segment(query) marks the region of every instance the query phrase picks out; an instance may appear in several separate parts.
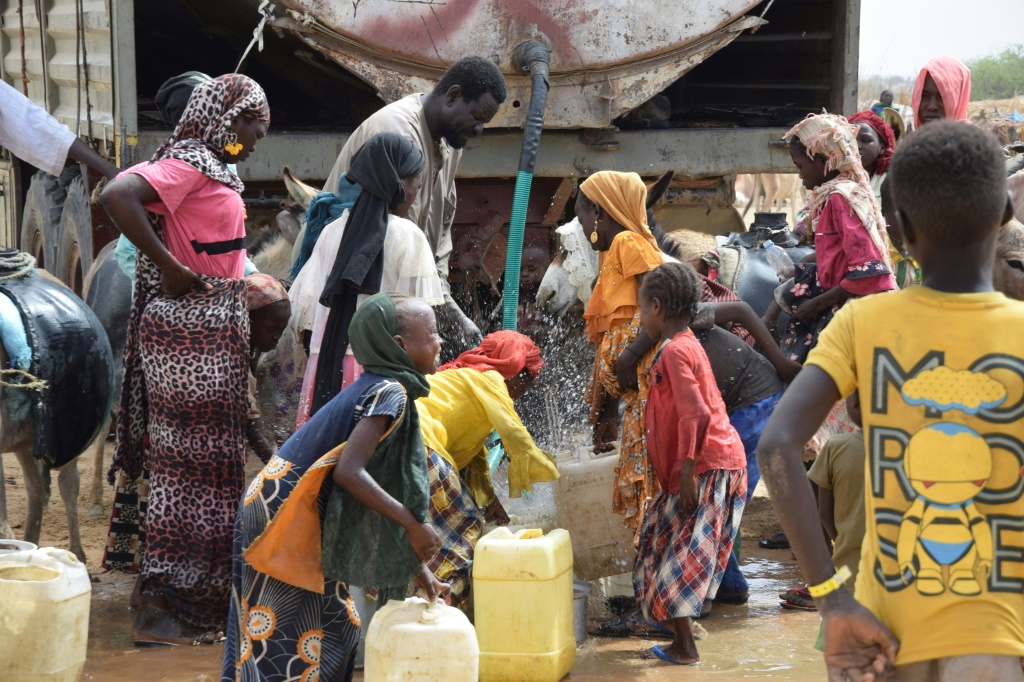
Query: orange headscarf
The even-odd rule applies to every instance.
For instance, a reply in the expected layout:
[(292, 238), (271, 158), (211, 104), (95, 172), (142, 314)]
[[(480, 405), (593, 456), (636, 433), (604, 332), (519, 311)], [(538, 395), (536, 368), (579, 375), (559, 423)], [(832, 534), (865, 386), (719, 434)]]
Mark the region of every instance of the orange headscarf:
[(609, 249), (601, 254), (598, 278), (584, 314), (588, 338), (596, 343), (605, 332), (618, 322), (632, 320), (638, 308), (638, 289), (636, 277), (663, 264), (662, 254), (647, 223), (646, 204), (647, 188), (638, 174), (609, 171), (600, 171), (581, 183), (580, 190), (589, 199), (595, 202), (612, 218), (627, 230), (615, 236)]
[(438, 371), (466, 367), (482, 371), (495, 370), (509, 381), (525, 369), (535, 380), (544, 367), (539, 349), (530, 338), (518, 332), (506, 330), (492, 333), (486, 336), (478, 347), (467, 351), (454, 360), (440, 367)]
[(950, 56), (940, 56), (929, 61), (919, 73), (913, 91), (912, 100), (915, 128), (919, 128), (921, 124), (920, 111), (922, 94), (926, 78), (930, 75), (935, 83), (942, 97), (946, 120), (967, 120), (971, 86), (970, 69), (959, 60)]

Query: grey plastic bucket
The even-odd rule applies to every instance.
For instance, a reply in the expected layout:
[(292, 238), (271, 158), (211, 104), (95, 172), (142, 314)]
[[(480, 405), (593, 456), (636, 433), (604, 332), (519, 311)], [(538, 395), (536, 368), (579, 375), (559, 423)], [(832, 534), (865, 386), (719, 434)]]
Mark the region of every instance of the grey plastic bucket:
[(574, 633), (577, 646), (583, 645), (587, 638), (587, 604), (588, 598), (593, 589), (593, 585), (589, 582), (575, 580), (573, 590), (574, 622)]

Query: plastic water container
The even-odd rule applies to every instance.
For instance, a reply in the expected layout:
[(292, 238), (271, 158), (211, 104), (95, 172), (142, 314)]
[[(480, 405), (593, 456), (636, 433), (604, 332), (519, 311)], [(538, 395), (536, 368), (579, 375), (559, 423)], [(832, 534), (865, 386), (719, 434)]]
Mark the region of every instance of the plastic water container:
[(587, 581), (632, 571), (635, 554), (633, 546), (633, 533), (623, 525), (623, 517), (611, 510), (615, 476), (615, 468), (619, 460), (618, 448), (609, 453), (595, 455), (590, 447), (579, 447), (573, 454), (565, 453), (558, 463), (560, 477), (556, 482), (557, 520), (559, 527), (567, 529), (572, 539), (575, 573), (577, 578)]
[(473, 572), (474, 613), (480, 652), (480, 682), (557, 682), (570, 671), (574, 663), (576, 642), (574, 632), (572, 549), (569, 533), (561, 528), (546, 534), (539, 530), (522, 530), (514, 534), (506, 528), (498, 528), (481, 538), (476, 545)]
[(462, 612), (441, 602), (431, 603), (416, 596), (403, 601), (391, 600), (374, 614), (367, 633), (364, 675), (365, 682), (404, 682), (410, 680), (421, 682), (477, 682), (478, 676), (479, 650), (473, 626)]
[(794, 276), (795, 268), (793, 261), (784, 249), (776, 245), (770, 240), (766, 240), (763, 245), (767, 261), (775, 270), (781, 281), (785, 281)]
[(70, 552), (54, 548), (43, 548), (0, 555), (0, 669), (3, 682), (73, 682), (79, 679), (86, 657), (90, 605), (91, 583), (86, 567)]

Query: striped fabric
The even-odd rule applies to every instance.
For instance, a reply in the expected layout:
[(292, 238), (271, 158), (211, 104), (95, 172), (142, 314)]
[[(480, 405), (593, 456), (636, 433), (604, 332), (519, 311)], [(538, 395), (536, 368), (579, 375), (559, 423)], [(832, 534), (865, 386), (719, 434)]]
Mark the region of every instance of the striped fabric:
[(746, 470), (711, 470), (698, 476), (698, 508), (687, 518), (680, 509), (679, 496), (660, 492), (650, 504), (642, 532), (633, 574), (634, 588), (646, 619), (655, 622), (685, 617), (698, 618), (704, 600), (714, 598), (726, 567), (739, 526), (745, 502), (746, 484)]
[(429, 514), (432, 525), (441, 537), (442, 547), (428, 567), (440, 581), (451, 583), (452, 606), (464, 608), (468, 599), (471, 584), (470, 575), (474, 546), (482, 534), (483, 524), (482, 515), (469, 490), (462, 481), (458, 472), (451, 463), (428, 448), (428, 475), (430, 490)]

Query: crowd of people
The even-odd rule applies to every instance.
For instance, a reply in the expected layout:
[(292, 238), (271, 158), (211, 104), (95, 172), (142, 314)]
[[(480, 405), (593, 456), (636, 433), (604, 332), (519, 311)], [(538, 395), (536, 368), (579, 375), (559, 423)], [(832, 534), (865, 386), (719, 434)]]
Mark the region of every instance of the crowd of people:
[[(763, 474), (785, 533), (774, 544), (793, 547), (809, 584), (781, 595), (785, 606), (820, 610), (827, 673), (832, 680), (1024, 680), (1024, 494), (1023, 369), (1017, 334), (1024, 332), (1024, 307), (992, 289), (995, 234), (1011, 217), (1002, 152), (990, 134), (965, 122), (971, 74), (959, 61), (942, 56), (922, 69), (914, 89), (914, 132), (899, 138), (880, 115), (893, 98), (857, 115), (810, 114), (784, 136), (809, 198), (797, 233), (815, 249), (775, 291), (774, 304), (762, 318), (720, 284), (663, 254), (647, 220), (647, 188), (637, 173), (598, 171), (580, 184), (573, 210), (601, 264), (583, 319), (595, 353), (589, 396), (595, 452), (620, 451), (611, 506), (634, 535), (636, 609), (616, 629), (668, 637), (648, 655), (672, 665), (698, 662), (693, 623), (717, 601), (742, 605), (750, 592), (737, 558), (742, 512)], [(117, 494), (103, 566), (138, 572), (133, 640), (146, 644), (225, 643), (222, 679), (351, 679), (360, 622), (348, 586), (371, 589), (381, 601), (414, 591), (469, 609), (473, 550), (486, 521), (509, 522), (491, 480), (488, 438), (496, 430), (508, 459), (509, 497), (560, 476), (553, 458), (536, 445), (514, 406), (545, 368), (539, 347), (526, 335), (509, 330), (483, 336), (452, 298), (447, 278), (458, 163), (466, 143), (480, 134), (508, 95), (501, 71), (487, 59), (471, 56), (453, 65), (430, 93), (415, 94), (382, 108), (353, 132), (307, 218), (291, 286), (254, 271), (244, 254), (245, 212), (235, 164), (244, 163), (270, 128), (270, 107), (261, 86), (244, 75), (178, 77), (165, 90), (175, 130), (150, 160), (123, 171), (103, 190), (101, 201), (123, 236), (121, 260), (135, 281), (111, 478)], [(295, 433), (279, 450), (259, 435), (252, 369), (257, 354), (276, 347), (286, 335), (305, 376)], [(472, 348), (441, 366), (441, 336), (457, 338)], [(116, 170), (75, 143), (60, 148), (114, 177)], [(244, 480), (247, 442), (266, 465), (253, 479)]]

